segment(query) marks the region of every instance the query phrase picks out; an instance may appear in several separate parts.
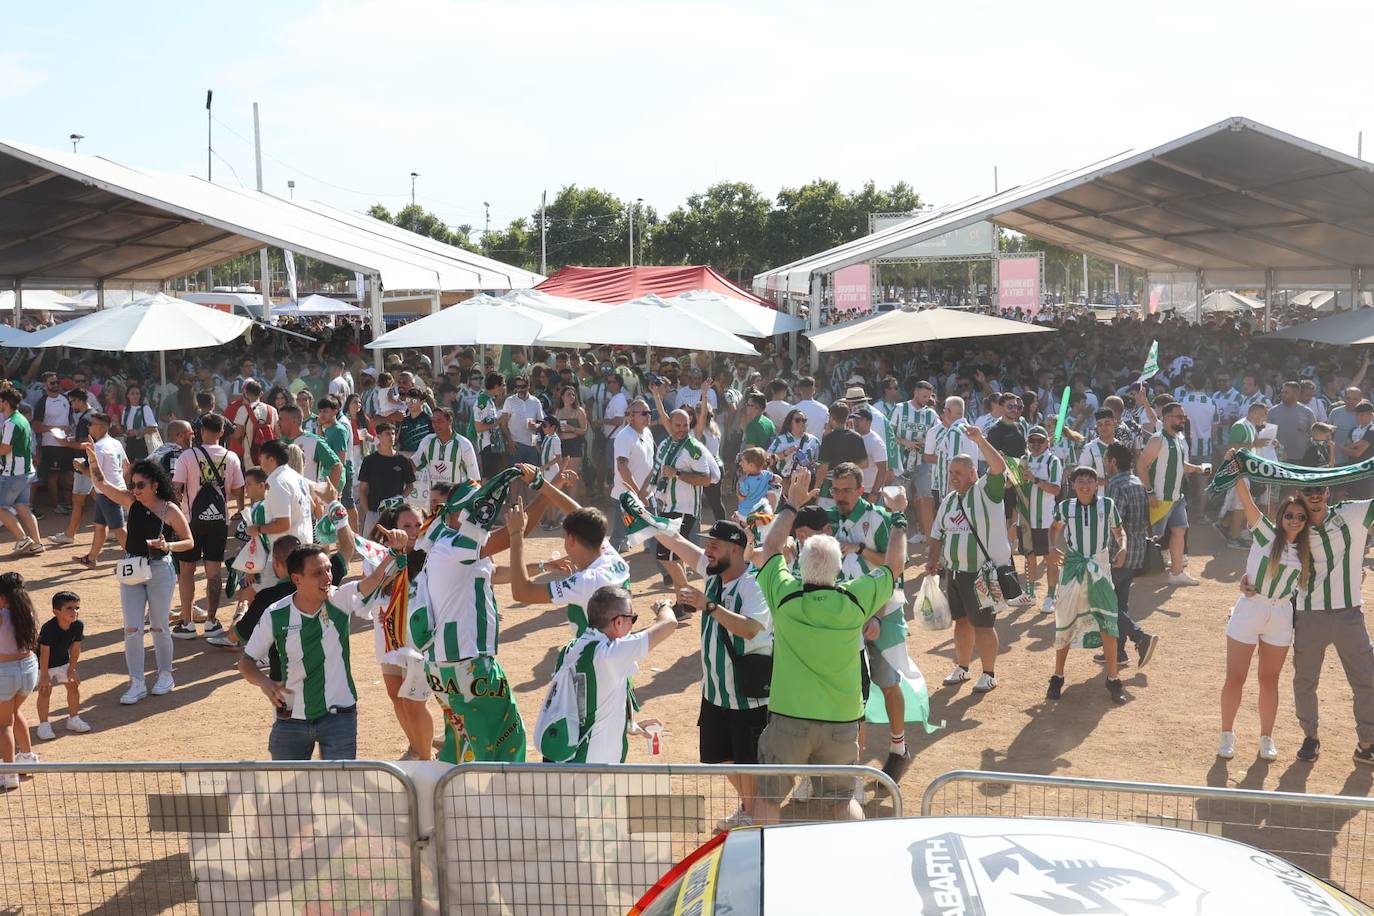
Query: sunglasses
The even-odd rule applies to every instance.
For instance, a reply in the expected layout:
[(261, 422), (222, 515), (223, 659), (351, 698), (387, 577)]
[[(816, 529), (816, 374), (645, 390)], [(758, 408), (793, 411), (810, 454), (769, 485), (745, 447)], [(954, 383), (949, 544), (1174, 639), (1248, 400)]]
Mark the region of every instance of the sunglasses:
[(808, 422), (807, 418), (801, 417), (793, 419), (793, 424), (805, 424)]
[(615, 619), (625, 618), (630, 620), (632, 626), (636, 624), (638, 620), (638, 613), (631, 613), (629, 614), (623, 614), (615, 615)]
[(134, 480), (131, 484), (132, 489), (136, 491), (141, 491), (147, 488), (151, 488), (152, 484), (145, 481)]
[(1292, 513), (1285, 513), (1281, 516), (1283, 521), (1290, 521), (1307, 522), (1307, 516), (1302, 514)]
[(649, 415), (649, 411), (645, 410), (640, 411), (630, 411), (629, 414), (631, 416), (645, 416)]
[(1323, 497), (1327, 494), (1324, 488), (1318, 488), (1306, 487), (1301, 490), (1302, 496), (1308, 496)]

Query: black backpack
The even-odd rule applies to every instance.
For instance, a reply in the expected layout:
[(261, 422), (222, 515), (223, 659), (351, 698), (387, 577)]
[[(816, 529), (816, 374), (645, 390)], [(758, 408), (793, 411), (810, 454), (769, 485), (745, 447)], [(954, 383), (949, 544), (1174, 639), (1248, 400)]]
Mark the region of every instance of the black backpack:
[[(196, 446), (195, 451), (206, 459), (203, 463), (197, 458), (201, 476), (201, 484), (190, 507), (191, 522), (218, 522), (227, 524), (228, 519), (223, 467), (228, 462), (228, 452), (224, 457), (222, 465), (218, 468), (204, 446)], [(206, 470), (207, 466), (211, 476), (211, 480), (206, 481)]]

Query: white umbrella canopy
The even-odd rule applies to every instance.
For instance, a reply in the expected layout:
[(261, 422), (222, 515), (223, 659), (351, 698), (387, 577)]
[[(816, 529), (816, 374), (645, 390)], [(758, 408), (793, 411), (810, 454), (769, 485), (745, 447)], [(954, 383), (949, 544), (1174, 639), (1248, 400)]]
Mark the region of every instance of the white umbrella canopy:
[(906, 308), (874, 314), (807, 334), (817, 352), (830, 352), (909, 343), (1052, 332), (1052, 328), (975, 313), (943, 308), (920, 310)]
[(549, 314), (487, 294), (478, 294), (469, 299), (390, 331), (367, 344), (369, 348), (377, 349), (469, 345), (531, 345), (547, 332), (563, 325), (564, 321)]
[(29, 332), (6, 325), (0, 325), (0, 346), (9, 347), (29, 347), (29, 342), (34, 336), (33, 332)]
[[(34, 290), (24, 290), (22, 307), (24, 311), (38, 311), (69, 312), (85, 306), (79, 300), (51, 290), (32, 289)], [(0, 311), (13, 312), (15, 296), (14, 290), (0, 290)]]
[(681, 304), (693, 313), (709, 320), (731, 332), (746, 337), (768, 337), (807, 329), (807, 324), (805, 320), (759, 304), (734, 297), (727, 296), (713, 290), (702, 289), (683, 293), (669, 300)]
[(272, 307), (272, 314), (276, 316), (315, 316), (360, 315), (366, 313), (364, 309), (346, 302), (317, 294), (312, 294), (300, 300), (296, 303)]
[(541, 291), (530, 289), (528, 290), (513, 290), (503, 294), (500, 298), (564, 319), (571, 319), (605, 310), (614, 307), (607, 303), (556, 296)]
[(710, 351), (757, 355), (755, 348), (746, 341), (720, 326), (694, 313), (675, 300), (666, 300), (653, 293), (603, 311), (567, 322), (541, 338), (540, 343), (607, 344)]
[[(1230, 290), (1214, 290), (1205, 296), (1201, 304), (1202, 314), (1244, 312), (1261, 310), (1265, 307), (1262, 301), (1242, 295)], [(1185, 307), (1178, 310), (1185, 316), (1189, 310)]]
[(1261, 336), (1265, 340), (1300, 340), (1340, 346), (1350, 346), (1374, 344), (1374, 309), (1357, 309), (1352, 311), (1340, 312), (1311, 321), (1305, 322)]
[(33, 333), (26, 345), (34, 347), (65, 347), (116, 352), (148, 352), (203, 348), (222, 345), (241, 337), (254, 323), (249, 319), (161, 294), (154, 294), (117, 307), (109, 308)]

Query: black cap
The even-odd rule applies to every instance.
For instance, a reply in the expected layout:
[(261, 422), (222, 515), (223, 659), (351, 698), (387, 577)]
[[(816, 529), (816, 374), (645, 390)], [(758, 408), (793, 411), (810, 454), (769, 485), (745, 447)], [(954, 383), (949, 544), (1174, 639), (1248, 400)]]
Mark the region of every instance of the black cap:
[(853, 410), (851, 417), (872, 421), (874, 417), (873, 412), (869, 406), (860, 406)]
[(725, 520), (717, 520), (704, 536), (708, 539), (724, 541), (744, 548), (748, 548), (748, 536), (743, 527), (733, 521)]
[(806, 528), (814, 530), (821, 530), (830, 524), (830, 517), (827, 511), (818, 505), (810, 505), (797, 510), (793, 525), (793, 533), (799, 528)]

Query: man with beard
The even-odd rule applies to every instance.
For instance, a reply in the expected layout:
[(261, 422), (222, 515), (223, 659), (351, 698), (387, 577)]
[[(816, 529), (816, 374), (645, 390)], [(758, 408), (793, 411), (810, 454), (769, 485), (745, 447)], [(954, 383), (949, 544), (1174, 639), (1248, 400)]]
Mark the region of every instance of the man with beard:
[(1158, 412), (1161, 431), (1150, 438), (1137, 461), (1137, 473), (1146, 486), (1151, 520), (1157, 536), (1167, 537), (1170, 560), (1169, 584), (1176, 586), (1199, 585), (1199, 580), (1186, 572), (1184, 554), (1186, 533), (1189, 526), (1184, 489), (1184, 477), (1189, 474), (1202, 474), (1210, 471), (1210, 465), (1199, 465), (1189, 462), (1189, 450), (1183, 431), (1187, 422), (1184, 408), (1177, 402), (1170, 402), (1161, 406)]

